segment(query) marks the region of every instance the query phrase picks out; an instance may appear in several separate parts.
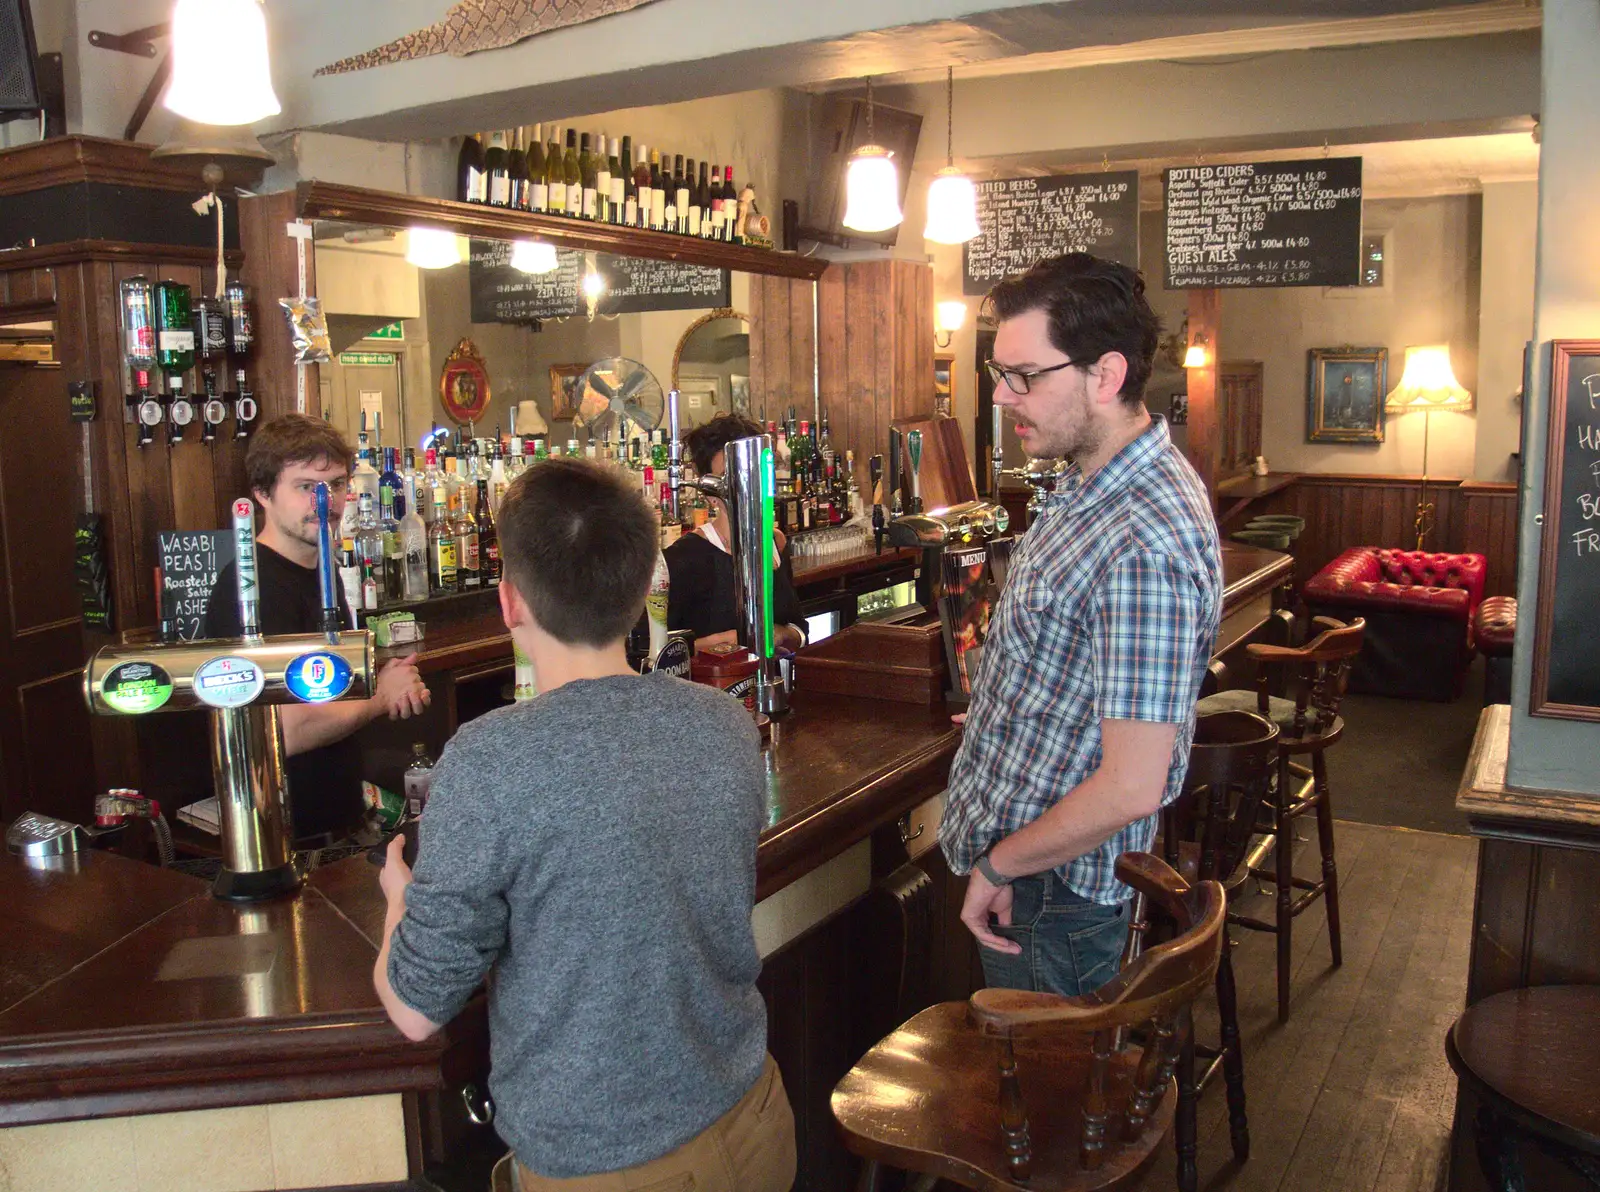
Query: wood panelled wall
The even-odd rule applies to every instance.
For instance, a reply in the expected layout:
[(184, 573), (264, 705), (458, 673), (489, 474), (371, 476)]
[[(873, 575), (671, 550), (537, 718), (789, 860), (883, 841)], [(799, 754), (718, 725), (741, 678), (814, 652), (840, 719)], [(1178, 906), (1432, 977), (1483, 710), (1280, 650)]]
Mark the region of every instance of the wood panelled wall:
[[(1418, 477), (1342, 474), (1301, 474), (1291, 486), (1248, 507), (1241, 520), (1265, 513), (1293, 513), (1306, 519), (1306, 527), (1291, 548), (1296, 560), (1296, 580), (1303, 582), (1344, 550), (1362, 545), (1410, 548), (1415, 545), (1414, 520), (1422, 483)], [(1486, 595), (1516, 595), (1517, 495), (1516, 485), (1430, 479), (1427, 492), (1435, 507), (1433, 528), (1427, 538), (1428, 550), (1481, 553), (1487, 557)]]
[(751, 278), (751, 355), (752, 401), (758, 409), (764, 399), (767, 418), (778, 419), (793, 404), (803, 418), (810, 415), (813, 391), (819, 392), (822, 412), (829, 417), (832, 443), (836, 451), (854, 450), (860, 469), (871, 454), (887, 452), (887, 433), (891, 420), (931, 414), (933, 408), (934, 316), (932, 268), (926, 264), (893, 259), (830, 266), (816, 284), (817, 362), (813, 366), (813, 283), (776, 278)]

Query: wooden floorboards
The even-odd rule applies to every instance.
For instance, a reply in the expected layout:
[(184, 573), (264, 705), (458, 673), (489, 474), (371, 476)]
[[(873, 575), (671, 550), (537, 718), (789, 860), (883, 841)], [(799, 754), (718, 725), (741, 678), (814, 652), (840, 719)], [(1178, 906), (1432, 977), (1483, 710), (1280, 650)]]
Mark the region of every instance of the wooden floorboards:
[[(1445, 1187), (1455, 1082), (1442, 1052), (1445, 1032), (1464, 1007), (1477, 843), (1471, 838), (1339, 821), (1336, 828), (1342, 910), (1343, 966), (1332, 969), (1323, 908), (1314, 904), (1295, 923), (1291, 1021), (1281, 1027), (1276, 1021), (1274, 939), (1267, 934), (1235, 929), (1235, 954), (1253, 1154), (1246, 1165), (1232, 1162), (1221, 1076), (1202, 1096), (1199, 1125), (1200, 1187), (1211, 1192), (1434, 1192)], [(1168, 1149), (1135, 1187), (1144, 1192), (1175, 1187), (1174, 1160)], [(1314, 845), (1299, 846), (1296, 871), (1310, 877), (1321, 872)], [(1273, 903), (1267, 895), (1253, 895), (1238, 908), (1270, 920)], [(1217, 1037), (1214, 1006), (1207, 1004), (1197, 1013), (1201, 1039)], [(1315, 840), (1314, 820), (1307, 818), (1301, 831)]]

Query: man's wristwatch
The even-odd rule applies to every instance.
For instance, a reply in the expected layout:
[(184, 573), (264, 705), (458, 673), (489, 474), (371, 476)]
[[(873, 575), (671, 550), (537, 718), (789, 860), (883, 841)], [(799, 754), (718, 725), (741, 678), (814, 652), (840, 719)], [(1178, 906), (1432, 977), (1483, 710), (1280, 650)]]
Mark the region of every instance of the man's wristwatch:
[(997, 887), (1004, 887), (1012, 883), (1014, 878), (1000, 874), (993, 866), (989, 858), (989, 853), (993, 849), (991, 848), (978, 856), (973, 867), (990, 883)]

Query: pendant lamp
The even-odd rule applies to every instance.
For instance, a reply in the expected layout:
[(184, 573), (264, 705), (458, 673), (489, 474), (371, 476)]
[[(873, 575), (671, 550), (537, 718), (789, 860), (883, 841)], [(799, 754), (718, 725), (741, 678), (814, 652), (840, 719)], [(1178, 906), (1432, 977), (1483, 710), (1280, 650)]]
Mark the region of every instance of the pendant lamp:
[(555, 270), (559, 263), (554, 246), (547, 241), (526, 239), (513, 242), (510, 263), (512, 268), (528, 274), (544, 274)]
[(953, 162), (953, 67), (947, 69), (947, 165), (938, 172), (929, 189), (927, 204), (927, 219), (924, 238), (938, 243), (954, 245), (964, 243), (976, 237), (980, 231), (976, 215), (976, 196), (974, 184)]
[(260, 0), (178, 0), (171, 20), (172, 80), (163, 102), (169, 110), (192, 121), (212, 125), (244, 125), (278, 114), (282, 111), (271, 82), (266, 24)]
[(446, 230), (422, 227), (412, 227), (407, 230), (407, 242), (405, 258), (411, 265), (423, 269), (442, 269), (459, 264), (463, 258), (456, 234)]
[(899, 202), (899, 184), (898, 175), (889, 150), (873, 142), (872, 81), (867, 77), (866, 142), (852, 153), (846, 176), (846, 209), (842, 222), (845, 228), (862, 232), (880, 232), (898, 226), (904, 218)]

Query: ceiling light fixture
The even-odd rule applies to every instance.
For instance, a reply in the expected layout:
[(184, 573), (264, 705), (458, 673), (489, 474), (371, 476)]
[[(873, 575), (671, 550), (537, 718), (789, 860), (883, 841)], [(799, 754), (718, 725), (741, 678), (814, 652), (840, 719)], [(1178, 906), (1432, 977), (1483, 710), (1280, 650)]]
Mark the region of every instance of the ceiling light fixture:
[(452, 232), (436, 228), (412, 227), (407, 232), (406, 261), (416, 267), (423, 269), (443, 269), (458, 264), (463, 260), (457, 236)]
[(169, 110), (196, 123), (227, 126), (248, 124), (279, 114), (282, 110), (272, 86), (266, 25), (260, 0), (178, 0), (171, 19), (173, 77), (163, 102)]
[(923, 237), (938, 243), (951, 245), (965, 243), (979, 235), (980, 229), (977, 221), (975, 188), (972, 180), (953, 164), (953, 66), (947, 69), (947, 166), (939, 170), (929, 188), (927, 204), (927, 221)]
[(899, 201), (899, 178), (890, 150), (874, 143), (872, 81), (870, 75), (867, 79), (866, 122), (866, 142), (852, 153), (846, 173), (846, 209), (842, 222), (845, 228), (862, 232), (880, 232), (898, 226), (904, 218)]
[(551, 243), (539, 240), (524, 239), (513, 242), (510, 262), (512, 268), (528, 274), (543, 274), (556, 270), (559, 264), (555, 248)]

